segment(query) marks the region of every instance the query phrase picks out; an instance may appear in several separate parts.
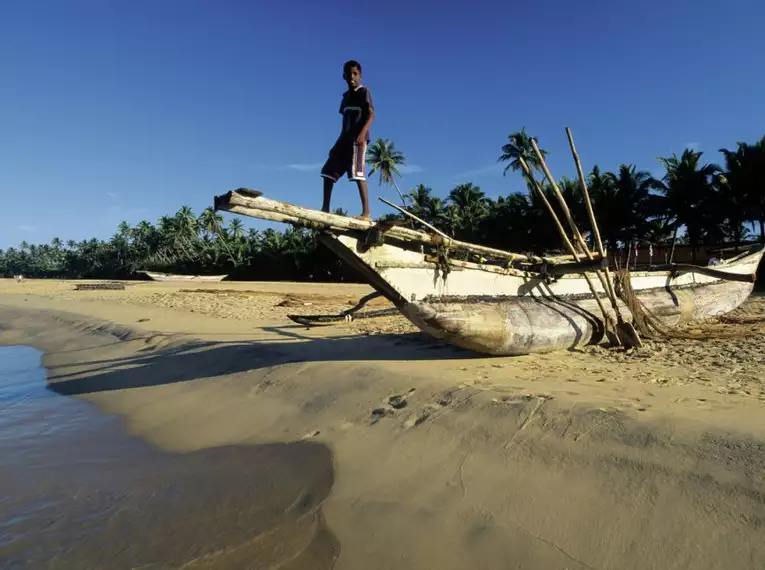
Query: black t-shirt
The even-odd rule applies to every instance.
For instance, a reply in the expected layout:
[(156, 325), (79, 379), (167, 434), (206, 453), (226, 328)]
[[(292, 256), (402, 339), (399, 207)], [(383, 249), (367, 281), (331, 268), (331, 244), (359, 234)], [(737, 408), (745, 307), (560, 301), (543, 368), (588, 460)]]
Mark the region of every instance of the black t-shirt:
[[(355, 140), (364, 125), (368, 120), (373, 104), (370, 90), (367, 87), (359, 86), (355, 89), (346, 91), (343, 95), (339, 111), (343, 116), (343, 122), (342, 137), (346, 139)], [(368, 143), (371, 139), (369, 132), (367, 132), (366, 139)]]

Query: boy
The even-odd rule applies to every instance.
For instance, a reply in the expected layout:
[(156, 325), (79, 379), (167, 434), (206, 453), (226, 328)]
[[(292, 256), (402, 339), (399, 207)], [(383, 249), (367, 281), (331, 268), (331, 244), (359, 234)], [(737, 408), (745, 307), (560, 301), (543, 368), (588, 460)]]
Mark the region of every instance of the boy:
[(370, 141), (369, 128), (374, 119), (374, 109), (370, 90), (361, 84), (361, 66), (359, 62), (352, 60), (346, 62), (343, 67), (343, 77), (349, 88), (343, 95), (339, 111), (343, 117), (341, 133), (330, 151), (326, 162), (321, 171), (321, 175), (324, 179), (322, 212), (330, 212), (330, 200), (333, 187), (343, 174), (347, 173), (348, 179), (356, 181), (362, 204), (362, 212), (359, 218), (370, 219), (367, 186), (365, 176), (365, 157), (367, 145)]

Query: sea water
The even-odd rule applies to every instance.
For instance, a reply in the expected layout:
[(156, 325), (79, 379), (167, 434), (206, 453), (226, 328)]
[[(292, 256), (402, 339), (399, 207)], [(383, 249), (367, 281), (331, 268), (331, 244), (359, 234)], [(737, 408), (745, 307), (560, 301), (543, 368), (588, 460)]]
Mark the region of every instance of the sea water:
[(48, 390), (40, 352), (28, 346), (0, 347), (0, 568), (68, 569), (175, 568), (187, 564), (189, 568), (246, 568), (331, 569), (339, 551), (338, 544), (323, 522), (320, 505), (331, 489), (333, 477), (331, 452), (324, 446), (309, 442), (251, 446), (229, 446), (183, 454), (165, 453), (126, 433), (120, 418), (99, 412), (92, 404)]

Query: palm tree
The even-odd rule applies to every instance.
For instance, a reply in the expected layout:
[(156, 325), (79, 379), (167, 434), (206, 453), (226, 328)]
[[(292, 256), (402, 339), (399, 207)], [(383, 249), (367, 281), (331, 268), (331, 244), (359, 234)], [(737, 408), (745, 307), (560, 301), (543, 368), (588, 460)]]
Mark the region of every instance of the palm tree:
[(531, 238), (534, 216), (533, 208), (526, 194), (514, 193), (506, 197), (499, 196), (496, 201), (490, 201), (488, 205), (488, 212), (479, 222), (481, 242), (492, 247), (511, 249), (529, 249), (534, 246)]
[(180, 240), (186, 243), (190, 242), (197, 237), (198, 229), (199, 226), (198, 221), (192, 210), (189, 206), (182, 206), (176, 213), (174, 218), (176, 231)]
[(432, 195), (432, 189), (421, 184), (411, 190), (406, 197), (411, 204), (408, 208), (412, 213), (427, 222), (433, 225), (438, 225), (441, 220), (442, 222), (444, 204), (440, 198)]
[(460, 184), (453, 188), (449, 194), (448, 201), (456, 207), (460, 215), (460, 229), (466, 233), (466, 237), (472, 235), (476, 230), (480, 219), (486, 214), (488, 210), (487, 206), (488, 202), (485, 194), (479, 187), (475, 186), (471, 183)]
[(719, 217), (720, 212), (714, 212), (713, 204), (714, 196), (714, 183), (721, 168), (714, 164), (699, 164), (703, 152), (686, 149), (679, 158), (675, 153), (670, 157), (658, 159), (666, 170), (666, 174), (656, 185), (663, 199), (663, 207), (672, 221), (673, 239), (676, 239), (678, 230), (681, 226), (685, 226), (689, 243), (692, 247), (693, 262), (696, 263), (696, 247), (703, 237), (704, 227), (709, 221), (710, 217)]
[[(507, 162), (502, 174), (506, 174), (509, 169), (514, 172), (522, 171), (521, 160), (522, 157), (532, 171), (532, 177), (534, 169), (541, 170), (541, 164), (531, 144), (531, 139), (528, 135), (523, 127), (520, 131), (511, 133), (508, 137), (509, 142), (502, 146), (502, 153), (498, 159), (498, 162)], [(534, 192), (532, 181), (528, 178), (524, 171), (523, 176), (529, 188), (530, 192)], [(548, 152), (540, 148), (540, 152), (544, 158), (547, 156)], [(534, 138), (538, 143), (538, 139)]]
[(762, 139), (753, 144), (738, 142), (736, 150), (720, 149), (725, 161), (725, 171), (720, 178), (720, 188), (724, 195), (723, 199), (729, 209), (728, 213), (734, 217), (729, 221), (734, 225), (741, 221), (759, 222), (760, 230), (760, 240), (765, 243), (765, 136)]
[(657, 186), (650, 173), (646, 171), (638, 171), (635, 166), (622, 164), (617, 173), (607, 173), (616, 191), (617, 205), (617, 211), (612, 213), (612, 217), (617, 217), (615, 223), (619, 228), (619, 239), (625, 243), (639, 239), (647, 230), (647, 224), (650, 214), (649, 210), (650, 190)]
[(224, 221), (223, 216), (211, 207), (207, 207), (200, 215), (198, 219), (198, 223), (201, 230), (209, 236), (217, 235), (219, 233)]
[(398, 167), (406, 164), (406, 160), (404, 155), (400, 151), (396, 150), (394, 143), (387, 139), (378, 139), (367, 148), (366, 160), (370, 167), (370, 176), (379, 173), (379, 181), (380, 185), (392, 185), (396, 190), (404, 206), (406, 206), (405, 200), (395, 180), (395, 176), (401, 177)]

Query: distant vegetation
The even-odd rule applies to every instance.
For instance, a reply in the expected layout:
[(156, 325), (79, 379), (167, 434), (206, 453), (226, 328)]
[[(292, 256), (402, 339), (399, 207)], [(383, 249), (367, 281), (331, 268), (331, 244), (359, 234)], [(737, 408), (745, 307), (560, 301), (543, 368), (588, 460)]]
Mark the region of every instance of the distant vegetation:
[[(164, 216), (155, 224), (144, 221), (132, 227), (123, 221), (112, 238), (104, 241), (95, 238), (78, 242), (55, 239), (49, 244), (22, 244), (0, 252), (0, 274), (44, 277), (93, 278), (131, 278), (140, 270), (203, 274), (229, 274), (235, 279), (342, 281), (356, 279), (334, 255), (318, 245), (312, 232), (300, 229), (245, 231), (240, 219), (232, 218), (226, 225), (222, 216), (209, 208), (197, 216), (185, 205), (173, 216)], [(720, 164), (706, 160), (703, 152), (687, 149), (681, 154), (659, 159), (665, 173), (659, 180), (634, 165), (620, 165), (612, 171), (602, 171), (597, 165), (588, 176), (589, 187), (604, 243), (611, 249), (635, 243), (661, 245), (673, 242), (693, 244), (728, 243), (734, 246), (754, 238), (765, 242), (765, 137), (753, 144), (739, 142), (735, 150), (720, 149)], [(529, 189), (492, 199), (480, 188), (467, 181), (440, 195), (421, 183), (403, 194), (397, 182), (406, 157), (388, 140), (379, 140), (368, 149), (369, 169), (380, 177), (381, 183), (394, 187), (409, 211), (457, 238), (514, 251), (539, 253), (560, 249), (560, 240), (538, 196)], [(550, 193), (530, 144), (529, 135), (523, 130), (510, 134), (499, 158), (509, 172), (520, 171), (520, 156), (533, 168), (536, 180)], [(580, 227), (590, 229), (576, 177), (563, 177), (558, 183)], [(384, 218), (400, 218), (401, 214), (388, 214)]]

